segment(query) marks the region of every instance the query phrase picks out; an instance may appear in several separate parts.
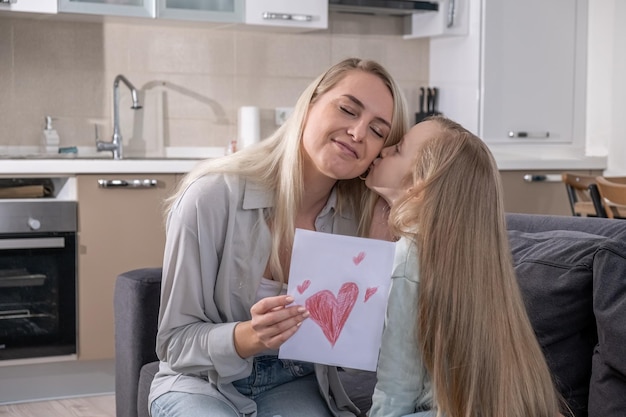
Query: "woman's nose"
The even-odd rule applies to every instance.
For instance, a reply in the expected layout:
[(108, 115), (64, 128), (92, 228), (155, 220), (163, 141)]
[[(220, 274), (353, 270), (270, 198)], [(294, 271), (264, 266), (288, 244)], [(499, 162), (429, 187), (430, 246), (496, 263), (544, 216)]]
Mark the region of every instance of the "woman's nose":
[(366, 137), (368, 127), (366, 122), (362, 120), (356, 120), (347, 130), (348, 134), (352, 136), (354, 142), (360, 142)]

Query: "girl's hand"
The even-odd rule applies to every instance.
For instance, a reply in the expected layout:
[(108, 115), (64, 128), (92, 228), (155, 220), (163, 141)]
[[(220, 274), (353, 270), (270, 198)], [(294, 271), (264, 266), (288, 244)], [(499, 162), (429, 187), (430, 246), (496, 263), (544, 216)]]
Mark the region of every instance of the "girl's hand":
[(294, 301), (293, 296), (285, 295), (264, 298), (252, 306), (250, 310), (252, 317), (251, 321), (241, 322), (235, 327), (234, 340), (236, 350), (240, 357), (244, 358), (252, 356), (264, 350), (271, 349), (277, 349), (297, 331), (300, 325), (309, 315), (308, 311), (302, 306), (287, 306)]

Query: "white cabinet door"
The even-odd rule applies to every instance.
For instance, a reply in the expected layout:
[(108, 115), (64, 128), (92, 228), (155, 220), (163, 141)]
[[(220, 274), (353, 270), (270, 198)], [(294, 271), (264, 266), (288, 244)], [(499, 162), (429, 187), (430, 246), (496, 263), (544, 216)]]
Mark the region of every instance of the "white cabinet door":
[(574, 143), (584, 138), (585, 87), (586, 81), (586, 38), (587, 0), (484, 0), (481, 89), (480, 133), (484, 140), (493, 143)]
[(63, 12), (87, 14), (123, 16), (144, 17), (155, 17), (155, 0), (59, 0), (59, 11)]
[(56, 14), (58, 11), (57, 0), (4, 0), (0, 2), (0, 11), (6, 10), (20, 12), (28, 12), (52, 14)]
[(269, 26), (286, 29), (305, 30), (326, 29), (328, 26), (328, 0), (310, 0), (304, 1), (300, 0), (296, 1), (292, 0), (246, 0), (245, 11), (245, 23), (251, 25)]
[(186, 20), (206, 21), (215, 22), (243, 22), (244, 18), (244, 0), (157, 0), (157, 17), (162, 18), (168, 18)]
[(407, 31), (404, 36), (405, 39), (445, 36), (464, 36), (468, 34), (469, 26), (469, 6), (470, 0), (440, 0), (438, 3), (438, 11), (434, 12), (430, 11), (417, 12), (407, 17), (406, 27)]

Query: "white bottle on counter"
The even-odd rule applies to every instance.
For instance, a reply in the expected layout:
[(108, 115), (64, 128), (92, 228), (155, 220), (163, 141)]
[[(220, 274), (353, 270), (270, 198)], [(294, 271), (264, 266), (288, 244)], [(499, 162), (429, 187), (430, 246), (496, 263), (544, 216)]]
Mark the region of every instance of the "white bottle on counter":
[(60, 139), (57, 131), (53, 128), (52, 123), (52, 116), (45, 116), (45, 125), (42, 133), (41, 144), (41, 152), (48, 154), (57, 154), (59, 150)]

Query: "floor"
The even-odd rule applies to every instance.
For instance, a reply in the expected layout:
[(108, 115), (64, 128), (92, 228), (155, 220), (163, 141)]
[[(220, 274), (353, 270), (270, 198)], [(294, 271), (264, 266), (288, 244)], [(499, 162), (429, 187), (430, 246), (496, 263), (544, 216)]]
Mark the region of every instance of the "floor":
[(17, 403), (0, 405), (0, 417), (87, 417), (116, 417), (115, 402), (115, 396), (111, 395), (101, 395), (103, 396), (80, 397), (23, 403)]
[(115, 387), (114, 380), (114, 360), (86, 361), (68, 361), (21, 365), (3, 366), (0, 362), (0, 404), (11, 404), (54, 400), (81, 397), (113, 395)]

